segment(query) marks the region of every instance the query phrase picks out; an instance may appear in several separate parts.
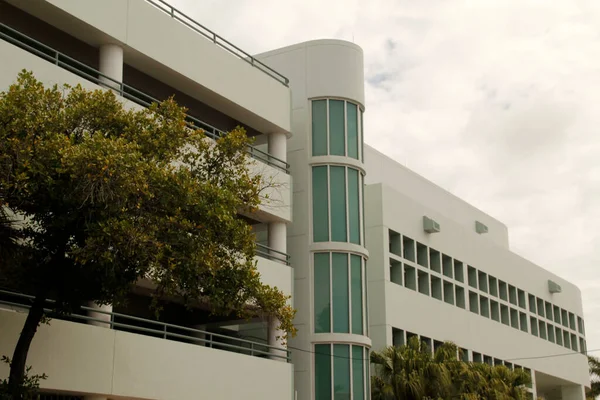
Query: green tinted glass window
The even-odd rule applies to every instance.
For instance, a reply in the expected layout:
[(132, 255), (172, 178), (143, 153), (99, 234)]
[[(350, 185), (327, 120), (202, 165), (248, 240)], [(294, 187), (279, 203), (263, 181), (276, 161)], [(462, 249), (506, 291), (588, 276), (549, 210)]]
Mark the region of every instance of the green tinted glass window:
[(334, 344), (334, 400), (351, 400), (350, 383), (350, 356), (349, 345), (338, 344)]
[(327, 173), (328, 167), (324, 166), (313, 167), (313, 179), (312, 184), (313, 194), (313, 240), (317, 242), (329, 241), (329, 228), (328, 205), (328, 180)]
[(347, 242), (346, 212), (346, 188), (345, 167), (335, 166), (330, 166), (331, 182), (331, 188), (330, 192), (331, 200), (331, 241)]
[(332, 400), (331, 391), (332, 384), (331, 363), (331, 346), (328, 344), (317, 344), (315, 348), (315, 396), (316, 400)]
[(365, 376), (364, 371), (364, 348), (359, 346), (352, 346), (352, 353), (353, 395), (353, 400), (364, 400), (364, 394), (365, 390), (364, 381)]
[(349, 293), (348, 270), (348, 255), (341, 253), (332, 253), (332, 287), (333, 309), (333, 332), (340, 333), (349, 333)]
[(327, 155), (327, 100), (316, 100), (312, 102), (312, 152), (313, 156)]
[(348, 152), (348, 157), (358, 159), (358, 124), (357, 105), (352, 103), (347, 103), (347, 130)]
[(355, 255), (351, 255), (351, 275), (352, 319), (352, 334), (363, 334), (363, 322), (362, 279), (362, 257)]
[(361, 161), (364, 162), (364, 130), (363, 117), (363, 113), (361, 110), (360, 115), (360, 125), (361, 123), (360, 132), (360, 136), (361, 154)]
[(345, 156), (345, 146), (344, 101), (338, 100), (329, 100), (329, 126), (330, 148), (330, 155)]
[(317, 333), (330, 332), (330, 253), (316, 253), (314, 256), (314, 314), (315, 332)]
[(349, 225), (350, 241), (351, 243), (360, 244), (360, 215), (359, 196), (360, 198), (359, 189), (359, 174), (357, 169), (348, 168), (348, 213)]

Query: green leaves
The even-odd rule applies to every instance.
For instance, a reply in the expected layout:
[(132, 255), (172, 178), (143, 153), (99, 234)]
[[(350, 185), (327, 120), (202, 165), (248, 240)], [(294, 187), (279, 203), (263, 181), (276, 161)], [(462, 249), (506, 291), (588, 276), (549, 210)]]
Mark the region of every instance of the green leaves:
[(0, 94), (0, 201), (10, 212), (25, 218), (20, 234), (23, 253), (36, 256), (23, 257), (13, 263), (0, 265), (0, 276), (9, 277), (19, 270), (22, 280), (11, 279), (9, 284), (16, 289), (34, 293), (43, 286), (48, 296), (56, 299), (58, 308), (67, 310), (89, 301), (118, 304), (141, 277), (153, 279), (158, 296), (178, 296), (190, 301), (207, 303), (215, 313), (245, 317), (264, 314), (278, 317), (285, 332), (295, 332), (292, 322), (294, 311), (288, 304), (288, 297), (275, 288), (263, 285), (255, 266), (255, 243), (251, 228), (237, 213), (257, 209), (264, 180), (250, 173), (246, 151), (249, 141), (243, 129), (235, 129), (216, 141), (207, 139), (203, 132), (189, 129), (184, 110), (171, 99), (147, 108), (126, 110), (112, 91), (88, 91), (79, 86), (45, 87), (28, 72), (22, 72), (8, 91)]
[(455, 344), (448, 342), (441, 345), (433, 355), (428, 347), (416, 337), (412, 337), (407, 344), (399, 347), (389, 346), (382, 351), (371, 353), (371, 362), (375, 367), (376, 374), (371, 378), (372, 396), (373, 400), (447, 399), (476, 400), (490, 399), (495, 400), (526, 399), (527, 392), (524, 386), (530, 383), (530, 376), (522, 370), (511, 370), (504, 366), (493, 366), (483, 363), (469, 363), (458, 360), (459, 350)]

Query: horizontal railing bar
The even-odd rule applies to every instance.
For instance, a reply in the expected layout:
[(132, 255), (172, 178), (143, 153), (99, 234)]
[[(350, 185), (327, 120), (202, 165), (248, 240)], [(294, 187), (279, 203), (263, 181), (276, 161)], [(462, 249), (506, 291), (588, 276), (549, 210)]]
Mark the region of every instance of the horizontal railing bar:
[[(80, 310), (107, 315), (111, 317), (109, 321), (102, 319), (96, 318), (85, 315), (74, 313), (65, 314), (65, 316), (86, 321), (91, 321), (115, 327), (126, 328), (143, 332), (156, 334), (162, 336), (173, 337), (198, 341), (213, 345), (240, 350), (282, 358), (289, 360), (289, 356), (284, 356), (261, 350), (255, 349), (254, 346), (260, 346), (272, 350), (276, 353), (286, 351), (278, 347), (249, 340), (201, 330), (193, 328), (156, 321), (119, 313), (112, 312), (85, 306), (79, 306)], [(141, 322), (148, 324), (157, 326), (159, 329), (148, 328), (115, 321), (115, 317)], [(20, 293), (12, 292), (0, 289), (0, 293), (10, 296), (32, 300), (36, 297)], [(194, 336), (179, 334), (167, 330), (168, 328), (177, 329), (188, 332), (204, 335), (210, 337), (210, 339), (205, 339)], [(31, 307), (30, 305), (0, 299), (0, 304), (27, 309)], [(237, 343), (246, 344), (251, 346), (250, 348), (228, 343), (214, 342), (213, 338), (218, 338), (233, 341)], [(45, 308), (45, 312), (52, 316), (54, 314), (51, 309)], [(49, 303), (53, 303), (56, 301), (49, 299), (44, 300)]]
[[(157, 4), (154, 0), (146, 0), (173, 18), (187, 26), (236, 56), (248, 62), (266, 74), (277, 80), (285, 86), (289, 86), (289, 79), (265, 64), (257, 60), (252, 56), (243, 50), (214, 32), (163, 0), (156, 0), (161, 4)], [(238, 54), (225, 46), (224, 44), (228, 45), (239, 52), (244, 56)], [(212, 37), (206, 34), (194, 26), (197, 26), (209, 33)], [(185, 21), (176, 14), (179, 14), (189, 21)], [(259, 65), (267, 69), (258, 68)], [(253, 61), (249, 61), (245, 58), (249, 58)], [(166, 6), (166, 9), (160, 5)]]
[[(118, 89), (120, 95), (143, 106), (148, 107), (151, 103), (127, 93), (126, 90), (132, 91), (159, 104), (160, 101), (145, 93), (122, 82), (118, 81), (87, 65), (44, 44), (4, 24), (0, 23), (0, 27), (5, 29), (30, 41), (54, 54), (54, 56), (45, 53), (21, 41), (0, 31), (0, 37), (35, 54), (60, 67), (66, 69), (95, 83), (113, 90)], [(248, 149), (249, 156), (264, 162), (289, 174), (289, 163), (271, 155), (250, 145), (249, 144)], [(214, 139), (226, 135), (226, 133), (187, 114), (187, 118), (201, 125), (195, 129), (201, 129), (210, 137)], [(99, 76), (95, 77), (87, 72), (61, 61), (61, 57)], [(114, 83), (118, 88), (112, 87), (109, 82), (104, 82), (100, 77)], [(211, 129), (213, 132), (206, 132)]]

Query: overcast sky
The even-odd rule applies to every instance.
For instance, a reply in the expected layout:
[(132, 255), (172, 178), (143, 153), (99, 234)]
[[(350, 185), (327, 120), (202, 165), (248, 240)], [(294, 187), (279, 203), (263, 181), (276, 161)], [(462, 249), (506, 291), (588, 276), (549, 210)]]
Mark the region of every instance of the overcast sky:
[(512, 250), (576, 284), (582, 289), (588, 344), (588, 349), (600, 349), (600, 85), (600, 2), (596, 0), (366, 0), (171, 0), (172, 4), (248, 52), (253, 54), (312, 39), (333, 38), (353, 41), (364, 49), (366, 77), (365, 137), (367, 143), (507, 224)]

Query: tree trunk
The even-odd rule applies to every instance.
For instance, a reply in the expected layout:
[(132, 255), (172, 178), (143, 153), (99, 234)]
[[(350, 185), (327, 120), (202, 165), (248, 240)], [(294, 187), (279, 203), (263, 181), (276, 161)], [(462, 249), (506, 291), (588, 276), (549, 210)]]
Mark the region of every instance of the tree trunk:
[(25, 376), (26, 368), (26, 364), (29, 348), (39, 325), (44, 315), (44, 308), (45, 296), (39, 294), (35, 299), (26, 319), (23, 329), (20, 335), (11, 360), (9, 380), (8, 385), (9, 392), (15, 400), (20, 398), (22, 386)]

